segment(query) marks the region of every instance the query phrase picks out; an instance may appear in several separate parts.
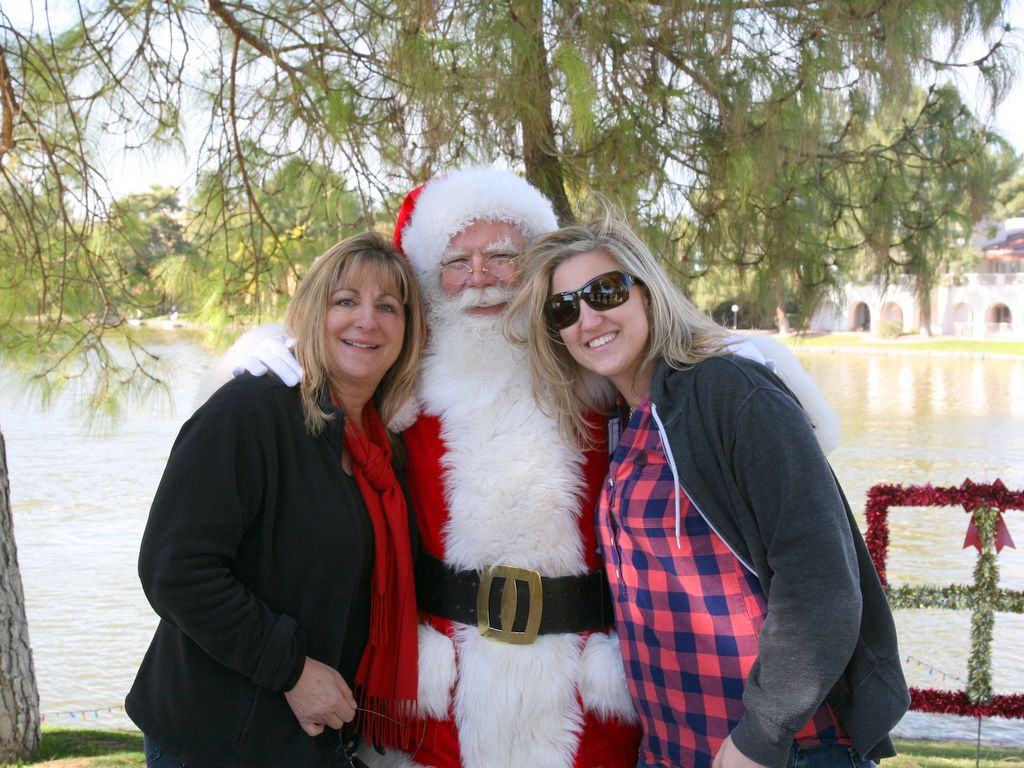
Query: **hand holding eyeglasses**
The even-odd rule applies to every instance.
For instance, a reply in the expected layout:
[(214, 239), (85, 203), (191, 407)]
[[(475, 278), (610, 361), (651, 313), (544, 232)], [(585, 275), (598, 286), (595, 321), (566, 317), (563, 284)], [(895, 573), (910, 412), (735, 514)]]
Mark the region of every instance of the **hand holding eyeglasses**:
[(357, 706), (355, 698), (348, 685), (335, 668), (307, 656), (301, 676), (295, 686), (284, 694), (287, 701), (304, 731), (311, 736), (316, 736), (323, 732), (326, 726), (339, 730), (344, 723), (353, 721)]

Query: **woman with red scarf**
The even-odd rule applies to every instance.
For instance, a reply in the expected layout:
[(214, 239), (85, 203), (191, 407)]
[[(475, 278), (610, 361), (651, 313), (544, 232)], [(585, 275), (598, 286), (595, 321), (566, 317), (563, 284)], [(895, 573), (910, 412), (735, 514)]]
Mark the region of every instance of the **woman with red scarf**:
[(225, 384), (182, 426), (151, 508), (138, 562), (143, 588), (161, 621), (126, 701), (126, 710), (145, 735), (147, 765), (204, 768), (348, 765), (355, 733), (372, 744), (406, 746), (412, 734), (403, 726), (417, 695), (417, 623), (412, 571), (414, 543), (406, 497), (395, 470), (402, 452), (384, 426), (411, 395), (423, 345), (423, 310), (409, 264), (379, 235), (369, 232), (338, 243), (315, 261), (290, 302), (285, 321), (305, 374), (301, 388), (289, 388), (273, 377), (239, 377)]

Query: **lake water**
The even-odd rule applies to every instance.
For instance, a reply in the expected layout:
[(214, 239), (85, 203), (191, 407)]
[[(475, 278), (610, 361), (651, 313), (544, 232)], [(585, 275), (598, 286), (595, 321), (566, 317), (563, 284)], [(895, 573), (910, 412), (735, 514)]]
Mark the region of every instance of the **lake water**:
[[(87, 433), (67, 396), (46, 411), (23, 395), (10, 372), (0, 368), (0, 425), (6, 441), (17, 543), (42, 707), (47, 723), (133, 727), (120, 707), (157, 622), (137, 582), (136, 556), (149, 505), (176, 433), (191, 411), (200, 379), (213, 361), (209, 352), (169, 331), (152, 346), (167, 362), (174, 402), (159, 398), (131, 408), (121, 427), (107, 435)], [(1001, 478), (1010, 489), (1024, 488), (1024, 360), (978, 360), (930, 357), (896, 357), (814, 353), (800, 356), (842, 418), (843, 439), (830, 458), (861, 522), (867, 489), (878, 483), (958, 485), (967, 477), (979, 483)], [(976, 551), (961, 549), (968, 519), (961, 509), (895, 509), (890, 511), (891, 540), (888, 571), (891, 584), (970, 583)], [(918, 687), (961, 688), (966, 677), (970, 616), (965, 611), (899, 611), (897, 618), (908, 681)], [(1024, 616), (997, 614), (991, 673), (996, 693), (1024, 693)], [(904, 736), (974, 739), (977, 721), (911, 713), (899, 727)], [(1021, 549), (1003, 549), (999, 563), (1004, 588), (1024, 590), (1024, 512), (1009, 511), (1005, 518)], [(1024, 722), (994, 718), (981, 722), (983, 739), (1024, 747)]]

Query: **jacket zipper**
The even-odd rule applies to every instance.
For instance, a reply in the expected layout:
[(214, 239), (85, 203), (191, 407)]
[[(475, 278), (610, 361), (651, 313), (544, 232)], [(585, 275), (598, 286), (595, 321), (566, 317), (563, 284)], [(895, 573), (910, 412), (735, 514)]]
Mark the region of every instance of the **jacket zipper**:
[(680, 515), (680, 502), (678, 494), (680, 490), (685, 494), (690, 503), (714, 533), (725, 545), (746, 570), (758, 578), (756, 570), (739, 555), (731, 544), (719, 531), (689, 493), (680, 483), (673, 453), (663, 424), (657, 412), (657, 407), (652, 400), (651, 405), (651, 412), (657, 426), (661, 443), (674, 478), (675, 524), (675, 529), (677, 548), (681, 548), (680, 531), (681, 524)]

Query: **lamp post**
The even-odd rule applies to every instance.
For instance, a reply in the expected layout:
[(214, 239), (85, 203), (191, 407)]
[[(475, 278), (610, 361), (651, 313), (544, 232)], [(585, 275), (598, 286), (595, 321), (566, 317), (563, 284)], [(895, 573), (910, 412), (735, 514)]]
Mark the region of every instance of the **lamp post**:
[(737, 329), (737, 323), (739, 306), (736, 304), (731, 305), (731, 310), (733, 314), (733, 326), (734, 330)]

